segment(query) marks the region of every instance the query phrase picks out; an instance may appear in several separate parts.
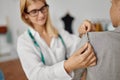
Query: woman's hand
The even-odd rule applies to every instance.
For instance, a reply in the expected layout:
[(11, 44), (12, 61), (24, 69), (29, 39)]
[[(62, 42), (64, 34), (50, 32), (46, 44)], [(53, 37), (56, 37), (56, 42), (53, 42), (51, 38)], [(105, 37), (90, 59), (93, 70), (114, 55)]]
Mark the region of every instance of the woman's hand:
[(76, 69), (82, 68), (86, 68), (87, 67), (96, 65), (96, 57), (93, 50), (91, 45), (88, 43), (86, 43), (83, 47), (79, 49), (74, 53), (73, 54), (70, 58), (67, 58), (69, 59), (64, 62), (64, 67), (65, 69), (68, 73)]
[(89, 20), (85, 20), (79, 28), (78, 31), (80, 35), (79, 34), (80, 37), (84, 34), (88, 32), (95, 31), (95, 27), (94, 24), (92, 24)]
[(81, 78), (79, 79), (82, 80), (86, 80), (87, 72), (87, 68), (82, 74)]

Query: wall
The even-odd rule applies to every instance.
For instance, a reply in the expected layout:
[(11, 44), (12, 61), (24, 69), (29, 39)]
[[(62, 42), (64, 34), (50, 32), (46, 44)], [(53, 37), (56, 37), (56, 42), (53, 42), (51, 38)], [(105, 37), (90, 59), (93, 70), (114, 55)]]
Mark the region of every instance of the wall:
[(0, 0), (0, 25), (7, 25), (9, 30), (10, 30), (11, 34), (13, 39), (12, 38), (13, 42), (12, 40), (13, 46), (14, 47), (16, 48), (16, 43), (18, 35), (22, 32), (27, 28), (25, 24), (21, 21), (19, 11), (19, 2), (18, 1), (20, 0)]
[(63, 22), (61, 20), (61, 16), (62, 18), (65, 14), (65, 13), (69, 12), (74, 18), (75, 16), (74, 24), (73, 22), (73, 27), (74, 33), (76, 33), (79, 26), (83, 20), (88, 19), (95, 21), (94, 20), (100, 21), (98, 20), (107, 20), (111, 19), (109, 17), (109, 12), (110, 6), (111, 4), (109, 0), (47, 0), (48, 2), (49, 5), (50, 3), (50, 7), (49, 7), (51, 11), (52, 19), (55, 25), (55, 26), (59, 27), (63, 27)]
[[(108, 0), (47, 0), (48, 4), (50, 5), (49, 10), (50, 8), (51, 17), (54, 24), (57, 28), (63, 28), (63, 23), (61, 19), (61, 17), (63, 17), (68, 11), (75, 19), (73, 23), (73, 29), (74, 33), (77, 33), (77, 29), (79, 25), (80, 25), (82, 21), (86, 19), (95, 20), (108, 19), (109, 21), (109, 15), (110, 1)], [(0, 24), (7, 24), (12, 33), (13, 40), (13, 44), (15, 48), (16, 46), (17, 37), (27, 28), (27, 25), (26, 25), (21, 21), (19, 11), (19, 0), (0, 0)], [(8, 21), (6, 21), (6, 17), (8, 17)]]

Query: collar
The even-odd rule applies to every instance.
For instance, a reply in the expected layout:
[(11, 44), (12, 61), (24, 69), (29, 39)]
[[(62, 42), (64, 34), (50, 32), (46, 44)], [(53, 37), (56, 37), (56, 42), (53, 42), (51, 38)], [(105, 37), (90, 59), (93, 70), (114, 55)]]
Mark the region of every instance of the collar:
[(38, 31), (36, 31), (31, 27), (29, 27), (29, 29), (32, 35), (35, 36), (37, 32)]

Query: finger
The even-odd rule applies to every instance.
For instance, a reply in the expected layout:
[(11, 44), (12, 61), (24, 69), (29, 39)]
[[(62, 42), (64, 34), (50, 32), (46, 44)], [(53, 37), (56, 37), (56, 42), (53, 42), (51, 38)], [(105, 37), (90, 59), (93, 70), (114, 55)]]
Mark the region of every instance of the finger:
[(95, 56), (93, 53), (93, 52), (86, 58), (85, 63), (85, 65), (90, 65), (92, 61)]
[[(92, 62), (89, 61), (81, 63), (83, 66), (83, 68), (92, 67), (90, 66), (95, 66), (96, 64), (96, 60), (94, 58)], [(87, 62), (90, 62), (88, 65)]]
[(85, 20), (84, 23), (86, 28), (86, 32), (87, 32), (91, 31), (92, 27), (92, 23), (88, 20)]
[(82, 74), (82, 76), (80, 80), (86, 80), (87, 73), (87, 69), (86, 68)]
[(94, 62), (93, 63), (88, 66), (90, 67), (94, 66), (98, 63)]
[(82, 56), (85, 61), (86, 59), (91, 53), (93, 51), (91, 46), (88, 42), (88, 45), (87, 49), (80, 55)]
[(87, 22), (87, 26), (86, 24), (87, 28), (87, 30), (85, 31), (90, 32), (92, 30), (92, 26), (91, 23)]
[(83, 24), (79, 29), (79, 33), (83, 34), (87, 32), (86, 31), (85, 24)]
[(88, 46), (88, 42), (80, 48), (79, 49), (77, 54), (79, 54), (79, 55), (83, 53), (87, 48)]
[(81, 53), (84, 53), (78, 56), (80, 60), (82, 65), (83, 65), (84, 68), (86, 65), (89, 61), (89, 60), (90, 59), (86, 58), (92, 54), (91, 51), (92, 53), (91, 49), (92, 50), (90, 47), (91, 47), (89, 43), (88, 42), (89, 47), (89, 48), (88, 48), (83, 52)]
[(89, 23), (87, 26), (86, 24), (86, 29), (87, 27), (86, 32), (90, 32), (92, 28), (92, 27)]
[(88, 54), (88, 57), (84, 60), (86, 61), (86, 65), (92, 64), (91, 63), (95, 58), (96, 60), (96, 57), (92, 47), (89, 43), (88, 46), (88, 47), (90, 54)]
[(93, 66), (97, 64), (97, 60), (95, 56), (90, 62), (88, 65), (89, 66)]
[(84, 27), (84, 34), (89, 31), (87, 30), (90, 29), (89, 25), (85, 24)]

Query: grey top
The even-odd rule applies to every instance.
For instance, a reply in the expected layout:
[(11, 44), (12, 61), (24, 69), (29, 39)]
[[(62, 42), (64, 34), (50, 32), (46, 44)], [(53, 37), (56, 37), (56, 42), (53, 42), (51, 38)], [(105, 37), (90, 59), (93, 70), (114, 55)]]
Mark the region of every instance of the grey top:
[[(88, 36), (86, 35), (83, 36), (81, 42), (80, 42), (80, 46), (78, 46), (78, 48), (82, 46), (81, 45), (82, 45), (89, 40), (93, 47), (96, 54), (98, 61), (97, 59), (97, 64), (96, 66), (87, 68), (87, 80), (120, 80), (120, 62), (119, 64), (120, 60), (120, 27), (116, 28), (114, 31), (98, 32), (92, 32), (88, 33)], [(78, 78), (79, 74), (77, 71), (77, 74), (74, 76), (77, 76)]]

